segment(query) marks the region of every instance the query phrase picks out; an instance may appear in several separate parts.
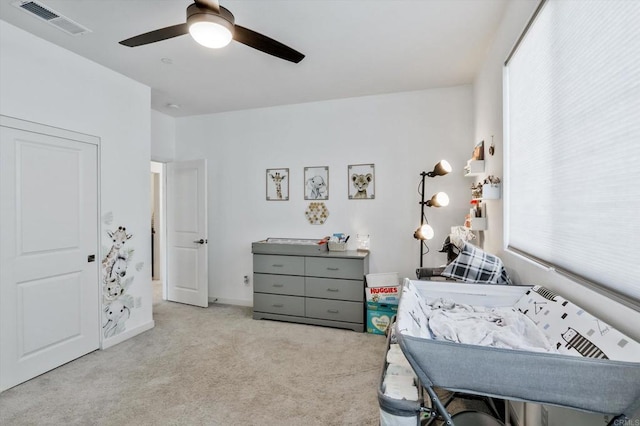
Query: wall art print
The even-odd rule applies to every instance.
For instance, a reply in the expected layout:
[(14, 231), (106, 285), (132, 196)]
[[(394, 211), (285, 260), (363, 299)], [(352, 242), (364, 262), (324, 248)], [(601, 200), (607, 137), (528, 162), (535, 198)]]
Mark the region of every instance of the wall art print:
[(474, 146), (474, 150), (472, 156), (472, 160), (484, 160), (484, 140), (483, 140), (479, 142)]
[(375, 199), (375, 181), (374, 164), (357, 164), (357, 165), (348, 165), (348, 199)]
[(328, 210), (323, 202), (311, 202), (305, 212), (305, 215), (309, 223), (315, 225), (321, 225), (325, 223), (329, 215), (329, 211)]
[[(107, 213), (102, 219), (106, 229), (105, 233), (109, 238), (111, 246), (103, 246), (103, 252), (107, 253), (102, 262), (103, 317), (102, 328), (104, 338), (109, 338), (121, 333), (126, 329), (126, 323), (135, 305), (134, 297), (128, 292), (134, 279), (129, 267), (134, 256), (135, 249), (129, 246), (130, 240), (134, 237), (124, 226), (112, 227), (113, 213)], [(134, 266), (138, 272), (142, 269), (144, 262), (140, 262)]]
[(329, 200), (329, 166), (321, 166), (319, 167), (304, 167), (304, 200)]
[(277, 169), (266, 169), (266, 201), (289, 201), (289, 168), (279, 168)]

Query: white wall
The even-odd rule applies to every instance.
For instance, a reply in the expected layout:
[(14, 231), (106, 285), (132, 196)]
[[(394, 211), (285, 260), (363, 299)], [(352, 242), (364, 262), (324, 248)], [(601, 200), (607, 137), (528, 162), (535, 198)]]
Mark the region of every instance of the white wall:
[(151, 109), (151, 159), (160, 162), (167, 162), (172, 161), (175, 157), (175, 119), (172, 117), (157, 111)]
[[(371, 234), (370, 272), (398, 271), (402, 276), (415, 278), (415, 269), (419, 264), (419, 244), (412, 236), (419, 223), (420, 213), (418, 186), (421, 171), (430, 171), (439, 160), (446, 157), (455, 169), (450, 175), (427, 180), (426, 194), (446, 191), (452, 200), (449, 208), (428, 208), (428, 219), (435, 229), (437, 237), (429, 243), (432, 252), (425, 256), (425, 266), (437, 266), (446, 262), (446, 256), (438, 251), (451, 226), (461, 224), (468, 209), (468, 184), (462, 176), (462, 168), (471, 151), (467, 148), (472, 139), (472, 92), (469, 86), (356, 98), (176, 119), (176, 159), (207, 158), (209, 181), (209, 296), (231, 303), (252, 304), (252, 286), (243, 285), (243, 276), (252, 272), (251, 242), (270, 237), (319, 238), (337, 232), (351, 234), (350, 248), (355, 249), (355, 234), (360, 233)], [(330, 216), (324, 225), (307, 224), (304, 213), (310, 201), (304, 201), (303, 169), (308, 166), (329, 166), (329, 199), (325, 202)], [(376, 200), (348, 200), (347, 165), (375, 163)], [(266, 168), (290, 168), (290, 201), (265, 201)]]
[[(487, 173), (503, 178), (503, 163), (502, 76), (503, 64), (512, 48), (538, 4), (538, 0), (517, 0), (509, 3), (503, 20), (498, 30), (494, 41), (474, 82), (475, 128), (475, 140), (491, 141), (491, 135), (495, 135), (496, 155), (487, 157), (486, 168)], [(489, 229), (484, 232), (485, 242), (484, 248), (502, 258), (510, 274), (518, 284), (532, 285), (537, 284), (542, 285), (570, 299), (579, 305), (635, 339), (640, 339), (640, 313), (617, 303), (570, 280), (553, 272), (548, 271), (504, 250), (503, 213), (503, 201), (499, 200), (487, 202)], [(526, 425), (539, 425), (541, 416), (540, 407), (532, 404), (527, 404), (525, 416), (524, 407), (520, 406), (520, 419), (526, 417)], [(602, 416), (592, 415), (587, 424), (584, 415), (566, 423), (589, 425), (603, 424)], [(549, 424), (553, 424), (552, 414), (556, 415), (564, 409), (554, 408), (549, 414)], [(578, 414), (564, 410), (563, 416), (577, 416)], [(614, 240), (611, 247), (602, 247), (603, 250), (615, 250)]]
[(127, 270), (128, 277), (135, 277), (128, 292), (136, 303), (123, 333), (102, 342), (105, 347), (153, 326), (151, 306), (152, 300), (150, 265), (149, 165), (150, 151), (150, 89), (121, 75), (39, 38), (0, 20), (0, 114), (100, 137), (100, 200), (102, 221), (100, 235), (102, 252), (98, 258), (103, 259), (112, 244), (105, 232), (124, 225), (133, 236), (126, 245), (136, 248)]

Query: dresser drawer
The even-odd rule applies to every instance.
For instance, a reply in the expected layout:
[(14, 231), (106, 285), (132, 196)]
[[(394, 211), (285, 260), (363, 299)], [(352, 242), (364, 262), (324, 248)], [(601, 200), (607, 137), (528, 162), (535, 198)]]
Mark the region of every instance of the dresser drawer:
[(290, 296), (270, 294), (260, 293), (254, 293), (254, 303), (253, 310), (259, 312), (273, 313), (285, 315), (300, 316), (304, 316), (305, 312), (305, 305), (303, 297)]
[(307, 277), (308, 276), (334, 278), (342, 278), (347, 279), (362, 280), (364, 276), (363, 261), (359, 259), (339, 259), (335, 258), (307, 257), (305, 260), (305, 269)]
[(304, 277), (296, 276), (264, 274), (254, 273), (253, 277), (254, 289), (255, 292), (264, 293), (269, 293), (299, 296), (304, 296), (305, 288), (305, 281)]
[(336, 279), (319, 278), (313, 277), (307, 277), (305, 280), (305, 295), (309, 297), (344, 300), (360, 302), (364, 301), (363, 292), (363, 281)]
[(334, 300), (305, 298), (305, 307), (306, 317), (356, 323), (363, 323), (363, 302), (357, 302)]
[(294, 256), (264, 255), (254, 255), (253, 258), (254, 268), (254, 272), (272, 274), (297, 275), (303, 276), (305, 273), (305, 264), (304, 257)]

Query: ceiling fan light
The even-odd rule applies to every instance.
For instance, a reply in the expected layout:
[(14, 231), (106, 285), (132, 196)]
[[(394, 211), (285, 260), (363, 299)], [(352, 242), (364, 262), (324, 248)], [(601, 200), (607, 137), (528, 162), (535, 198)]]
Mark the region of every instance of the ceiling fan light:
[(232, 39), (232, 33), (227, 27), (216, 22), (204, 21), (193, 22), (189, 27), (189, 32), (195, 41), (204, 46), (210, 48), (221, 48), (227, 46)]

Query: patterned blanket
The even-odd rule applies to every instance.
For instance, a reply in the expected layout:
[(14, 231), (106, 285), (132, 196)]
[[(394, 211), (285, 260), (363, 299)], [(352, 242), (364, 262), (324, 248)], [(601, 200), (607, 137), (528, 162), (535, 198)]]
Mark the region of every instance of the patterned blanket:
[(500, 258), (485, 252), (469, 243), (465, 243), (458, 257), (447, 266), (441, 275), (466, 282), (489, 284), (497, 284), (508, 285), (512, 284)]

